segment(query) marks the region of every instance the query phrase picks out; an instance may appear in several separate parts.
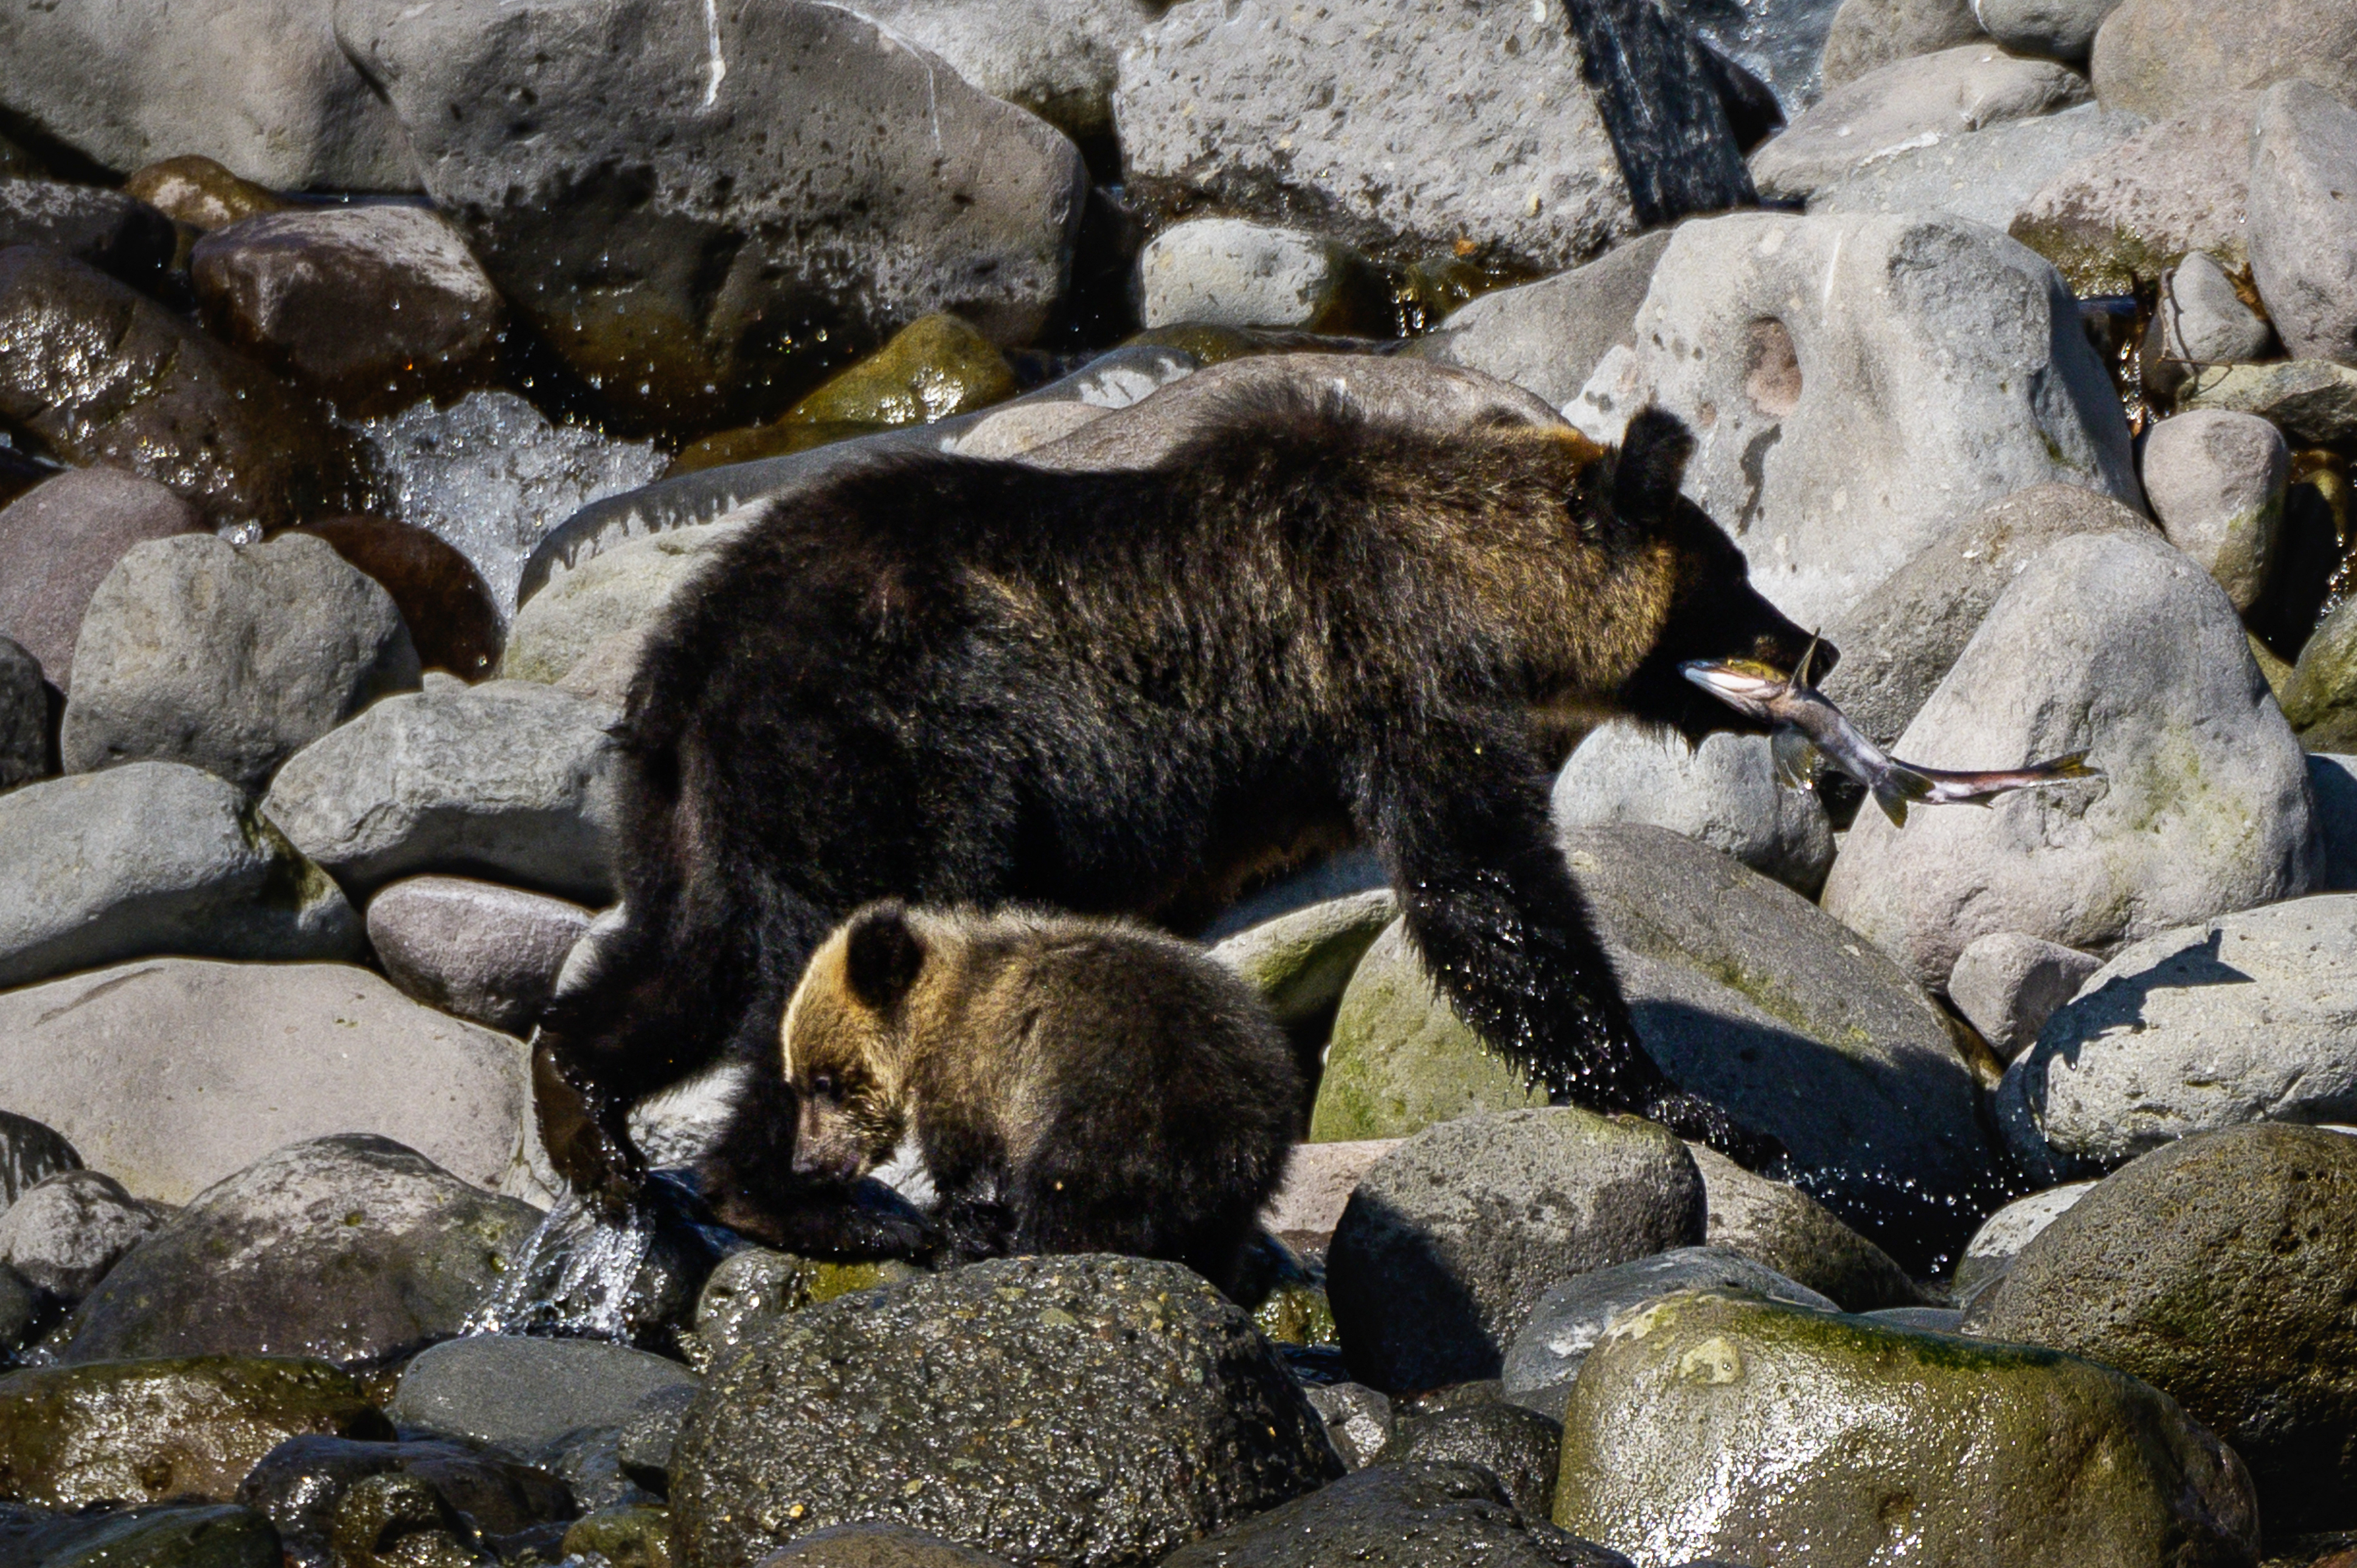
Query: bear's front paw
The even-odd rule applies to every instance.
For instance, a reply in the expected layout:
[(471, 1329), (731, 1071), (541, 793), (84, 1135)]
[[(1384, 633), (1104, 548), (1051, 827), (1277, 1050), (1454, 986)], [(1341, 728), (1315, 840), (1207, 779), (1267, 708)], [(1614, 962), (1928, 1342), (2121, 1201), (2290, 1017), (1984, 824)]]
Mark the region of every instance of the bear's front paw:
[(643, 1184), (644, 1160), (622, 1129), (607, 1123), (620, 1119), (601, 1114), (599, 1102), (583, 1089), (546, 1040), (535, 1038), (533, 1052), (534, 1110), (541, 1139), (554, 1166), (583, 1205), (609, 1223), (620, 1223), (630, 1213)]

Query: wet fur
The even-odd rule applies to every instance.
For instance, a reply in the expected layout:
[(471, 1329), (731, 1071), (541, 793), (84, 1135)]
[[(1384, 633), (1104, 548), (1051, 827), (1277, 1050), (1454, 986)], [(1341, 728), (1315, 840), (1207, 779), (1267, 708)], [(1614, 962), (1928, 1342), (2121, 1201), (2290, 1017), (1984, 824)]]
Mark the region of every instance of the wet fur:
[(942, 1253), (952, 1262), (1017, 1252), (1115, 1251), (1176, 1260), (1228, 1286), (1259, 1212), (1280, 1183), (1303, 1088), (1289, 1041), (1243, 981), (1195, 946), (1130, 923), (1022, 912), (914, 911), (889, 902), (860, 910), (813, 957), (780, 1029), (782, 1070), (800, 1104), (797, 1155), (813, 1182), (845, 1182), (875, 1167), (911, 1136), (935, 1189)]
[(1616, 713), (1701, 733), (1736, 719), (1678, 676), (1682, 660), (1751, 658), (1789, 666), (1806, 639), (1749, 587), (1740, 552), (1676, 489), (1691, 439), (1668, 415), (1641, 413), (1617, 457), (1568, 430), (1513, 426), (1442, 435), (1367, 421), (1335, 403), (1261, 396), (1149, 472), (1061, 472), (931, 454), (858, 472), (778, 507), (722, 552), (651, 639), (622, 723), (626, 921), (544, 1021), (534, 1057), (542, 1131), (559, 1169), (589, 1194), (618, 1199), (639, 1168), (622, 1125), (630, 1103), (735, 1049), (758, 1069), (708, 1176), (739, 1220), (761, 1234), (806, 1222), (791, 1170), (792, 1097), (760, 1064), (802, 965), (839, 918), (870, 899), (1139, 914), (1184, 929), (1224, 885), (1289, 844), (1355, 835), (1378, 848), (1436, 982), (1487, 1040), (1564, 1099), (1650, 1114), (1756, 1163), (1774, 1151), (1709, 1103), (1676, 1091), (1643, 1051), (1551, 830), (1548, 775), (1582, 726)]

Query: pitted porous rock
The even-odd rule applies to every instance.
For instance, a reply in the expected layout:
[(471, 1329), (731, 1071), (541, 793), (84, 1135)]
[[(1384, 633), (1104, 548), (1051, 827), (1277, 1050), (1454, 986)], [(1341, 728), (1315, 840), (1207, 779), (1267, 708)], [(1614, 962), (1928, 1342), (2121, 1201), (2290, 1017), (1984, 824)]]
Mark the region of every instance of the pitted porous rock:
[(2054, 263), (2072, 288), (2083, 296), (2129, 293), (2151, 285), (2189, 252), (2205, 253), (2228, 269), (2241, 269), (2248, 260), (2247, 207), (2255, 94), (2230, 94), (2197, 102), (2049, 179), (2011, 218), (2007, 231)]
[(502, 1274), (504, 1257), (532, 1233), (541, 1216), (527, 1204), (469, 1187), (409, 1149), (379, 1136), (327, 1137), (283, 1149), (202, 1193), (117, 1264), (73, 1314), (61, 1354), (69, 1361), (216, 1353), (312, 1356), (341, 1363), (375, 1362), (460, 1331), (469, 1312)]
[(743, 1563), (811, 1530), (863, 1519), (899, 1522), (1024, 1563), (1049, 1560), (1080, 1568), (1156, 1561), (1177, 1547), (1342, 1475), (1318, 1413), (1243, 1313), (1191, 1272), (1173, 1263), (1103, 1254), (993, 1261), (847, 1296), (797, 1313), (722, 1367), (689, 1414), (673, 1455), (674, 1546), (684, 1568)]

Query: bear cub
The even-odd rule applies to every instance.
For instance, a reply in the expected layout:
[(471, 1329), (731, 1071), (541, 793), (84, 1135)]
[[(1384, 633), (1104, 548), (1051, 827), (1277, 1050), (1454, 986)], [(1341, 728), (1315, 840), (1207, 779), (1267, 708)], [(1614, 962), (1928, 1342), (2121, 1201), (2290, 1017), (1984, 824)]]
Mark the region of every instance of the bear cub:
[[(861, 908), (818, 948), (784, 1011), (778, 1044), (780, 1074), (798, 1103), (791, 1166), (797, 1179), (845, 1187), (912, 1140), (935, 1190), (936, 1250), (957, 1261), (1017, 1252), (1116, 1251), (1179, 1262), (1228, 1288), (1263, 1208), (1282, 1179), (1304, 1087), (1293, 1046), (1246, 983), (1195, 946), (1134, 923), (1020, 911), (931, 910), (886, 900)], [(724, 1196), (740, 1186), (725, 1176), (713, 1187)]]

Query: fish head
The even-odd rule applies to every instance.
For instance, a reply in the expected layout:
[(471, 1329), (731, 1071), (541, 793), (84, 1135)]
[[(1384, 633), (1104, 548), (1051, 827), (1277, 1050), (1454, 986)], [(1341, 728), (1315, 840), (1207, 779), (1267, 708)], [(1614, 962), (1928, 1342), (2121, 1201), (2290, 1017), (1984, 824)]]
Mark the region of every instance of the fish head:
[(1775, 721), (1775, 703), (1792, 689), (1790, 676), (1765, 662), (1749, 660), (1689, 660), (1679, 665), (1680, 674), (1737, 713), (1765, 725)]

